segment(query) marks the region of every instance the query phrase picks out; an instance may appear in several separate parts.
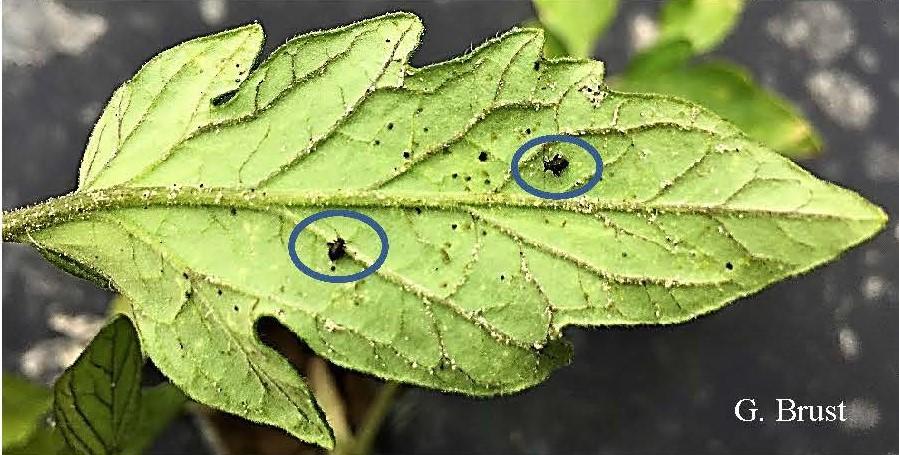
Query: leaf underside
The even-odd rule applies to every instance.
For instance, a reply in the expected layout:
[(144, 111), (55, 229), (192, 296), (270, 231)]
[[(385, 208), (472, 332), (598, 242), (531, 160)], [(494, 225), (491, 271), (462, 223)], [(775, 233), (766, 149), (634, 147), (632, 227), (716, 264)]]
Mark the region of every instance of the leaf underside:
[[(158, 55), (114, 93), (91, 135), (80, 171), (78, 194), (134, 193), (152, 200), (162, 194), (182, 203), (111, 206), (28, 234), (27, 241), (103, 277), (130, 299), (143, 350), (172, 381), (199, 402), (284, 429), (303, 440), (330, 447), (334, 439), (306, 385), (283, 358), (259, 341), (253, 326), (260, 317), (272, 316), (298, 334), (315, 352), (337, 364), (392, 380), (474, 395), (510, 393), (537, 384), (570, 358), (560, 332), (567, 325), (667, 324), (684, 321), (829, 260), (878, 231), (886, 221), (882, 211), (851, 192), (822, 181), (755, 142), (704, 109), (674, 98), (613, 92), (603, 85), (603, 65), (593, 60), (543, 60), (541, 31), (513, 30), (458, 59), (419, 69), (406, 64), (423, 29), (415, 15), (399, 13), (294, 38), (250, 72), (264, 39), (256, 24), (185, 42)], [(350, 208), (368, 215), (384, 226), (391, 242), (387, 261), (374, 275), (349, 284), (322, 283), (297, 271), (287, 254), (288, 235), (297, 221), (327, 208)], [(510, 155), (527, 139), (546, 134), (577, 134), (598, 148), (606, 165), (601, 184), (570, 202), (550, 203), (527, 194), (510, 179)], [(298, 237), (296, 252), (310, 267), (325, 274), (347, 275), (369, 266), (379, 254), (380, 242), (371, 230), (352, 219), (332, 218), (315, 222)], [(566, 145), (532, 149), (521, 163), (522, 175), (532, 184), (554, 192), (587, 182), (595, 166), (586, 154)], [(559, 175), (545, 171), (546, 160), (559, 154), (570, 163)], [(328, 242), (345, 240), (345, 256), (331, 261)]]

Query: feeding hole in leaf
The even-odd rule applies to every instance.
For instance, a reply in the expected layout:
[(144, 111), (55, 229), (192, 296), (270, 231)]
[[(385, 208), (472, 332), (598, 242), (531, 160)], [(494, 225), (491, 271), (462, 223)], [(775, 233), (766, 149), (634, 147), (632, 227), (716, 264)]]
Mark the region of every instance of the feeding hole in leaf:
[(234, 89), (221, 94), (215, 97), (211, 101), (212, 106), (220, 106), (226, 103), (233, 98), (236, 94), (238, 90)]
[(556, 153), (552, 158), (548, 160), (544, 159), (543, 164), (544, 172), (551, 172), (554, 176), (559, 177), (565, 169), (567, 169), (570, 163), (566, 157), (558, 153)]

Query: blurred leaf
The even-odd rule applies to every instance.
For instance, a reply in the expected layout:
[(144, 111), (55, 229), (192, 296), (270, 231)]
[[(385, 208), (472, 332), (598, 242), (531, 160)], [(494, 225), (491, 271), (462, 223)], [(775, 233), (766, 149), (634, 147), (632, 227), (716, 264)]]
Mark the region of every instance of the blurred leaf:
[(534, 19), (525, 21), (520, 25), (524, 28), (530, 28), (541, 29), (544, 34), (544, 42), (543, 53), (545, 58), (558, 58), (568, 56), (567, 52), (560, 40), (552, 34), (549, 30), (545, 29), (541, 23)]
[(638, 54), (631, 60), (623, 77), (630, 81), (638, 81), (651, 80), (664, 73), (680, 68), (688, 62), (693, 53), (693, 46), (687, 40), (674, 40), (661, 43)]
[(180, 414), (187, 399), (181, 390), (170, 383), (164, 383), (153, 387), (144, 389), (142, 393), (140, 415), (136, 426), (131, 433), (128, 444), (122, 453), (130, 455), (136, 455), (142, 453), (171, 422), (174, 418)]
[(26, 379), (9, 373), (4, 373), (2, 379), (2, 448), (5, 449), (25, 443), (36, 431), (41, 425), (42, 419), (49, 410), (51, 403), (51, 397), (48, 389), (30, 382)]
[(753, 138), (792, 158), (808, 157), (820, 151), (822, 140), (798, 110), (783, 98), (759, 85), (746, 70), (734, 64), (719, 61), (688, 65), (684, 64), (689, 54), (689, 44), (684, 41), (675, 41), (662, 44), (636, 57), (624, 75), (618, 77), (613, 83), (616, 88), (627, 91), (669, 94), (704, 105), (735, 124)]
[(699, 53), (704, 52), (718, 45), (730, 32), (737, 22), (744, 5), (743, 0), (670, 0), (663, 6), (660, 16), (660, 38), (662, 42), (679, 39), (686, 39), (692, 44), (694, 51)]
[(551, 38), (546, 41), (557, 40), (568, 53), (555, 55), (553, 47), (549, 47), (553, 54), (548, 53), (546, 57), (557, 57), (565, 54), (579, 58), (589, 57), (597, 41), (616, 14), (618, 4), (617, 0), (532, 0), (541, 23), (550, 32)]
[(45, 425), (40, 425), (26, 442), (8, 448), (4, 447), (3, 451), (3, 455), (68, 455), (73, 453), (66, 443), (59, 431), (52, 427)]

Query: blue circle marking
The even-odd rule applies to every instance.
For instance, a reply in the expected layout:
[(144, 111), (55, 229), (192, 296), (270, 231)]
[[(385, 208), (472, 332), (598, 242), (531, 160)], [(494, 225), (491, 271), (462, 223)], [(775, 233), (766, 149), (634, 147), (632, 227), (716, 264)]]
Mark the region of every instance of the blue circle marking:
[[(580, 196), (588, 192), (602, 180), (603, 164), (602, 159), (597, 149), (589, 143), (579, 137), (567, 135), (543, 135), (529, 140), (517, 149), (512, 158), (511, 167), (511, 173), (513, 178), (522, 189), (532, 195), (546, 199), (559, 200), (572, 198)], [(541, 190), (531, 185), (522, 178), (519, 168), (519, 164), (526, 151), (538, 145), (556, 142), (562, 142), (575, 145), (587, 151), (595, 161), (596, 167), (593, 177), (585, 184), (579, 188), (563, 192), (549, 192)]]
[[(389, 248), (388, 237), (383, 227), (370, 217), (356, 211), (341, 209), (332, 209), (315, 213), (296, 224), (290, 235), (287, 247), (289, 256), (296, 267), (302, 272), (310, 277), (324, 282), (337, 283), (346, 283), (356, 281), (366, 277), (378, 270), (385, 262)], [(379, 256), (370, 266), (356, 273), (348, 275), (330, 275), (318, 272), (314, 270), (301, 261), (296, 252), (295, 244), (300, 233), (313, 222), (332, 217), (342, 217), (354, 219), (364, 223), (374, 230), (380, 239), (381, 249)]]

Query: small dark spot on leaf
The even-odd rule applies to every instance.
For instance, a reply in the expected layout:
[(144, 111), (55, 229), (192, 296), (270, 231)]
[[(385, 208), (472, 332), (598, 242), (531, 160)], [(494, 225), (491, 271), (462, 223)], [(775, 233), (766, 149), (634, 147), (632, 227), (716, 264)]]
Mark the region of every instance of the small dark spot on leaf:
[(471, 180), (471, 176), (465, 176), (464, 179), (465, 181), (469, 181)]
[(237, 215), (237, 211), (235, 207), (231, 207), (230, 209), (230, 213), (232, 216), (236, 216)]
[(482, 230), (481, 232), (482, 236), (486, 236), (487, 235), (487, 231), (486, 230)]
[(486, 185), (490, 185), (491, 183), (490, 179), (485, 179), (484, 182)]
[(187, 299), (190, 299), (192, 296), (192, 292), (193, 291), (189, 290), (184, 293), (184, 297)]
[(387, 124), (387, 128), (388, 130), (392, 130), (394, 126), (394, 125), (392, 122)]
[(422, 212), (421, 208), (417, 207), (415, 207), (414, 209), (416, 213), (416, 214), (420, 215)]
[(379, 140), (375, 140), (374, 143), (375, 146), (380, 145), (380, 141)]
[(487, 161), (488, 157), (488, 155), (486, 151), (481, 151), (478, 156), (479, 161), (483, 162)]
[(336, 271), (336, 266), (331, 266), (330, 269), (331, 272)]
[(216, 294), (220, 296), (224, 293), (223, 292), (221, 289), (217, 289), (216, 293), (218, 293)]
[(189, 279), (189, 277), (187, 273), (188, 272), (183, 272), (182, 275), (184, 279)]
[(734, 267), (732, 263), (731, 262), (727, 262), (725, 265), (725, 268), (728, 270), (733, 270)]
[(202, 184), (201, 182), (199, 185), (199, 188), (203, 188), (204, 186), (203, 182)]
[(408, 151), (404, 151), (406, 152), (403, 152), (403, 156), (405, 159), (409, 159), (411, 155), (410, 154)]
[(531, 134), (531, 130), (530, 128), (526, 128), (525, 133), (527, 134)]
[(562, 173), (569, 165), (569, 161), (562, 155), (557, 153), (549, 160), (544, 160), (543, 162), (544, 172), (551, 172), (554, 176), (559, 177)]
[(534, 63), (533, 68), (535, 71), (539, 71), (540, 67), (540, 62), (538, 61)]
[(423, 130), (424, 132), (428, 132), (429, 130), (429, 128), (428, 127), (424, 127)]
[(454, 179), (458, 178), (458, 173), (453, 173), (451, 177)]
[(628, 257), (628, 256), (627, 252), (623, 252), (622, 251), (621, 256), (624, 258)]
[(452, 224), (451, 227), (453, 230), (456, 230), (458, 226), (456, 225), (458, 224)]
[(500, 275), (500, 280), (504, 280), (505, 279), (504, 275)]
[(236, 305), (232, 307), (234, 308), (233, 309), (235, 312), (239, 311), (239, 307)]
[(384, 40), (386, 41), (385, 42), (389, 43), (392, 41), (388, 38)]

